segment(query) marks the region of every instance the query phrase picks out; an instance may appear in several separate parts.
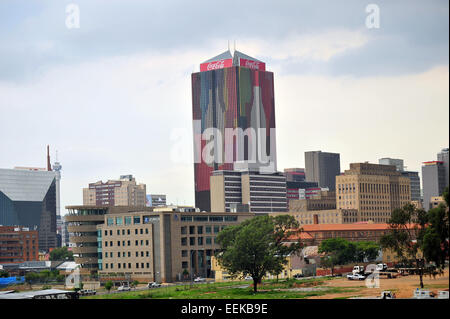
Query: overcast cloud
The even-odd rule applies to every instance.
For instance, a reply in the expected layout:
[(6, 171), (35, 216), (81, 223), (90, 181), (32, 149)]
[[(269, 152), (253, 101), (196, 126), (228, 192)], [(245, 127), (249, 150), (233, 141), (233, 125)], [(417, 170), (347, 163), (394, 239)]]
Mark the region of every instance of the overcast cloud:
[[(341, 153), (341, 170), (348, 169), (349, 163), (365, 161), (375, 162), (382, 157), (403, 158), (408, 169), (420, 171), (422, 161), (436, 159), (436, 153), (449, 145), (448, 1), (244, 1), (106, 1), (15, 1), (0, 2), (0, 167), (29, 166), (45, 166), (45, 146), (50, 143), (53, 160), (56, 148), (62, 166), (62, 206), (82, 203), (82, 189), (90, 182), (117, 178), (122, 174), (132, 174), (147, 186), (148, 193), (166, 193), (169, 202), (194, 205), (191, 96), (190, 73), (198, 71), (200, 63), (226, 50), (228, 40), (241, 51), (267, 63), (267, 69), (274, 72), (277, 137), (278, 170), (288, 167), (304, 167), (304, 151), (319, 150)], [(371, 2), (380, 7), (380, 29), (369, 29), (365, 27), (366, 7)], [(80, 7), (80, 29), (66, 28), (66, 6), (71, 2)]]

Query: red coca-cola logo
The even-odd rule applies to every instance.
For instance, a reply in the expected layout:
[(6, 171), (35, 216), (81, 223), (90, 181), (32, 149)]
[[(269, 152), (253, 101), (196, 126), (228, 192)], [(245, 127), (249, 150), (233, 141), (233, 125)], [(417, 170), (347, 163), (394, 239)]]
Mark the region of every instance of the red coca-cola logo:
[(220, 69), (224, 68), (225, 64), (225, 61), (223, 60), (219, 60), (221, 61), (212, 62), (208, 64), (206, 69), (209, 71), (209, 70), (213, 70)]

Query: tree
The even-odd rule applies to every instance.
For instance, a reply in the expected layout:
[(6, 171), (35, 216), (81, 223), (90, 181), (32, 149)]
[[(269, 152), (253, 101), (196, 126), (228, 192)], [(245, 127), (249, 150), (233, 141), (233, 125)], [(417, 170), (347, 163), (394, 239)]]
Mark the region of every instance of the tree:
[(140, 281), (134, 280), (131, 284), (132, 287), (135, 288), (138, 286), (139, 282)]
[(56, 248), (51, 251), (50, 254), (50, 261), (59, 261), (61, 260), (74, 261), (74, 259), (72, 251), (69, 251), (67, 247), (59, 247), (61, 248)]
[(267, 273), (278, 274), (282, 271), (283, 267), (287, 262), (287, 256), (298, 252), (302, 246), (298, 241), (286, 243), (290, 237), (300, 233), (299, 225), (292, 216), (285, 215), (274, 217), (266, 215), (249, 219), (238, 225), (227, 227), (218, 234), (217, 240), (221, 248), (216, 256), (219, 264), (227, 270), (232, 276), (236, 276), (240, 275), (245, 276), (250, 275), (253, 279), (253, 287), (255, 294), (257, 291), (257, 285)]
[(321, 242), (319, 246), (318, 252), (326, 254), (321, 259), (321, 263), (326, 267), (331, 269), (331, 274), (333, 277), (334, 271), (334, 267), (337, 265), (343, 265), (349, 262), (355, 261), (357, 252), (355, 243), (346, 240), (341, 238), (330, 238)]
[(352, 261), (359, 262), (363, 262), (367, 261), (369, 262), (374, 261), (377, 257), (381, 248), (379, 244), (375, 242), (371, 241), (361, 241), (355, 243), (356, 247), (356, 258)]
[(438, 271), (442, 273), (445, 266), (446, 259), (449, 255), (449, 244), (448, 240), (449, 236), (449, 197), (448, 186), (444, 191), (443, 196), (447, 204), (441, 204), (437, 207), (429, 210), (426, 216), (427, 226), (422, 238), (421, 239), (421, 246), (425, 259), (429, 262), (435, 263)]
[(107, 281), (105, 284), (104, 288), (105, 286), (105, 288), (108, 292), (109, 293), (113, 285), (112, 281)]
[(419, 274), (420, 284), (421, 288), (423, 288), (423, 279), (425, 264), (421, 251), (421, 247), (425, 231), (425, 226), (427, 222), (427, 215), (425, 211), (421, 209), (417, 209), (413, 204), (407, 204), (402, 208), (394, 210), (388, 223), (390, 229), (388, 233), (381, 237), (380, 243), (383, 248), (392, 250), (400, 260), (402, 262), (406, 264), (412, 263), (415, 267)]

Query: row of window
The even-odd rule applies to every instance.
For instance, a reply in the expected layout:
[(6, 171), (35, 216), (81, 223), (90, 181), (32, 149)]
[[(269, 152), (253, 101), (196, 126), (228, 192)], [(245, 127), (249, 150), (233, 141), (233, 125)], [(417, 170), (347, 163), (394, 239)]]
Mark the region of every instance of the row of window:
[[(121, 247), (121, 243), (122, 243), (122, 246), (131, 246), (131, 242), (130, 240), (126, 241), (124, 240), (121, 242), (122, 241), (117, 241), (117, 246)], [(144, 244), (144, 240), (135, 240), (135, 246), (143, 246)], [(109, 241), (109, 246), (108, 245), (108, 241), (104, 241), (104, 247), (109, 247), (113, 247), (113, 241)], [(145, 240), (145, 245), (148, 246), (149, 244), (149, 240)], [(99, 242), (99, 245), (101, 245), (101, 242)], [(139, 243), (140, 241), (140, 245)]]
[(198, 222), (237, 222), (237, 216), (181, 216), (181, 221), (184, 222), (193, 222), (191, 221)]
[[(204, 229), (206, 234), (211, 234), (213, 230), (216, 235), (218, 233), (225, 228), (227, 227), (225, 226), (213, 225), (215, 226), (189, 226), (189, 234), (203, 234), (203, 229)], [(182, 226), (181, 229), (181, 234), (187, 234), (187, 226)]]
[[(148, 251), (139, 251), (141, 252), (136, 251), (134, 255), (136, 255), (133, 257), (150, 257), (150, 252)], [(117, 252), (117, 258), (121, 258), (132, 257), (130, 251), (126, 252), (119, 252), (121, 251)], [(114, 258), (114, 252), (104, 252), (104, 257), (107, 258)]]
[[(205, 237), (205, 241), (204, 242), (204, 237), (193, 237), (189, 237), (189, 245), (191, 246), (195, 246), (196, 244), (196, 238), (197, 238), (197, 245), (204, 245), (204, 244), (208, 245), (212, 245), (214, 239), (214, 243), (218, 243), (216, 241), (216, 237)], [(188, 238), (186, 237), (182, 237), (181, 240), (181, 245), (183, 246), (187, 246), (187, 242)]]
[[(119, 230), (119, 228), (116, 232), (117, 235), (129, 235), (131, 234), (131, 230), (130, 229), (124, 230), (126, 229)], [(144, 229), (140, 228), (142, 229), (134, 229), (134, 233), (135, 235), (142, 234), (140, 235), (144, 234)], [(105, 230), (104, 232), (104, 236), (108, 236), (108, 230)], [(149, 232), (148, 228), (145, 228), (145, 234), (149, 234)], [(111, 230), (109, 230), (109, 235), (111, 236), (113, 235), (113, 231)]]
[[(136, 263), (135, 266), (135, 268), (140, 269), (138, 268), (150, 268), (150, 263)], [(120, 269), (122, 268), (125, 269), (127, 268), (127, 263), (117, 263), (117, 268)], [(105, 263), (105, 269), (114, 269), (114, 263)], [(128, 263), (128, 269), (131, 269), (132, 267), (132, 263)], [(138, 266), (140, 265), (141, 267)], [(145, 267), (144, 266), (145, 264)]]

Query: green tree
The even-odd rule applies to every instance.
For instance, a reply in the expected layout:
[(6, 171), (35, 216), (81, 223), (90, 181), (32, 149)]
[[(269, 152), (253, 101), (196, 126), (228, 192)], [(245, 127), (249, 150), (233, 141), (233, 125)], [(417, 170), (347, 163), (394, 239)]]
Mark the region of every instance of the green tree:
[(441, 204), (437, 207), (429, 210), (426, 216), (427, 226), (425, 231), (421, 240), (421, 246), (425, 259), (429, 262), (434, 262), (439, 272), (442, 273), (445, 266), (446, 259), (449, 255), (449, 244), (448, 240), (449, 236), (449, 192), (447, 187), (444, 191), (443, 196), (445, 200), (446, 204)]
[(112, 281), (107, 281), (104, 286), (105, 288), (108, 292), (109, 293), (113, 285)]
[(355, 243), (349, 241), (342, 238), (328, 238), (330, 239), (323, 240), (319, 246), (318, 252), (326, 255), (321, 258), (321, 263), (326, 267), (331, 269), (331, 275), (334, 275), (334, 270), (335, 266), (339, 265), (343, 265), (356, 260), (356, 253), (357, 251)]
[(375, 242), (371, 241), (360, 241), (362, 242), (357, 242), (355, 243), (356, 247), (356, 258), (352, 261), (359, 262), (365, 262), (366, 260), (369, 262), (374, 261), (377, 257), (381, 248), (379, 244)]
[(413, 204), (407, 204), (402, 208), (394, 210), (388, 223), (390, 228), (388, 233), (381, 237), (380, 242), (382, 248), (392, 250), (400, 261), (405, 264), (413, 264), (419, 274), (420, 284), (421, 288), (423, 288), (423, 278), (425, 267), (425, 262), (421, 252), (421, 248), (425, 231), (425, 226), (427, 222), (427, 213), (421, 209), (417, 209)]
[(297, 241), (293, 241), (286, 243), (289, 237), (296, 235), (300, 232), (299, 225), (292, 216), (285, 215), (274, 217), (266, 215), (249, 219), (238, 225), (228, 227), (220, 232), (216, 238), (221, 248), (216, 256), (220, 265), (226, 269), (233, 276), (241, 275), (245, 276), (250, 275), (253, 279), (253, 287), (255, 294), (257, 291), (257, 285), (267, 273), (278, 274), (282, 271), (283, 267), (287, 262), (287, 256), (298, 252), (302, 245)]
[(59, 247), (61, 248), (56, 248), (51, 251), (50, 254), (50, 261), (62, 261), (60, 260), (74, 261), (74, 259), (72, 251), (69, 251), (67, 247)]

